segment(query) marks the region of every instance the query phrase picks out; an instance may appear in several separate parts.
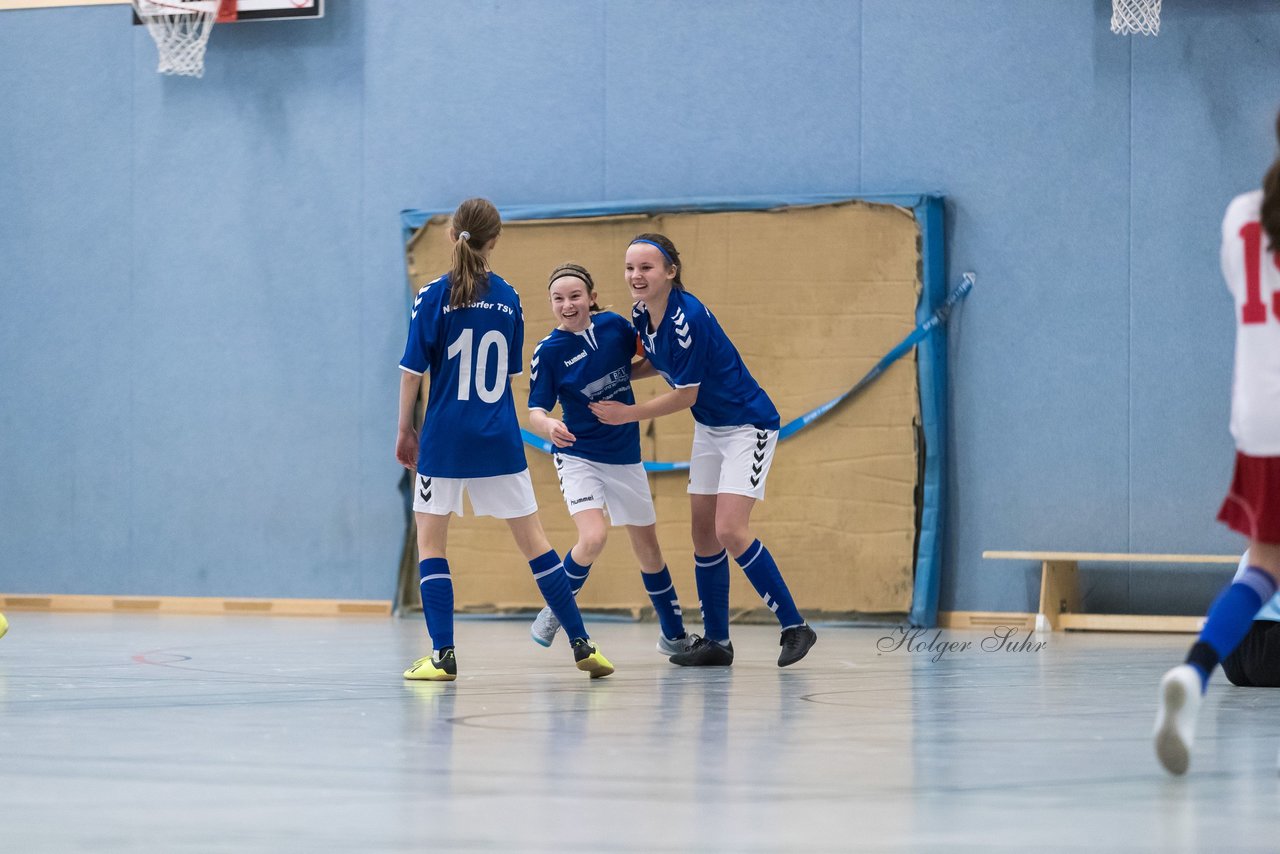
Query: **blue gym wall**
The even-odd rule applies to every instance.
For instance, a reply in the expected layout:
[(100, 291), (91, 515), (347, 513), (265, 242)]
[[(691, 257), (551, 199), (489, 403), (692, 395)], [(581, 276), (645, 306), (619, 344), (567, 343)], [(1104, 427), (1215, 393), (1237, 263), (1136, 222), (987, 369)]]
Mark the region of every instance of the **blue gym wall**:
[[(231, 25), (214, 31), (203, 80), (157, 76), (154, 46), (123, 5), (0, 12), (0, 453), (0, 592), (391, 598), (404, 525), (392, 445), (406, 300), (397, 212), (406, 207), (448, 208), (472, 193), (510, 204), (776, 193), (934, 191), (947, 196), (949, 280), (975, 269), (979, 282), (952, 326), (952, 462), (942, 610), (1033, 610), (1038, 578), (1033, 566), (982, 561), (983, 548), (1233, 552), (1242, 544), (1212, 521), (1230, 472), (1231, 307), (1217, 269), (1218, 220), (1230, 196), (1254, 187), (1273, 156), (1280, 8), (1271, 0), (1166, 0), (1158, 39), (1112, 36), (1108, 0), (716, 0), (644, 2), (585, 0), (330, 0), (324, 20)], [(1140, 570), (1087, 576), (1090, 608), (1141, 612), (1201, 612), (1222, 574), (1160, 575)]]

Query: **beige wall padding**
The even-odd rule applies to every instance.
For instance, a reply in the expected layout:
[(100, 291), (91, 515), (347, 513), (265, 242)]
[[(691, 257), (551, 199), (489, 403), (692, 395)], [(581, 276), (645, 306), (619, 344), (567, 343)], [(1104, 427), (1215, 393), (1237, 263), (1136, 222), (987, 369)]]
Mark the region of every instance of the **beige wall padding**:
[[(528, 361), (534, 347), (554, 326), (546, 295), (546, 274), (564, 260), (584, 264), (595, 277), (601, 305), (629, 318), (631, 302), (623, 280), (623, 254), (632, 237), (646, 231), (668, 234), (682, 253), (685, 286), (712, 310), (780, 411), (784, 424), (844, 392), (912, 329), (919, 290), (918, 226), (910, 212), (896, 207), (856, 202), (755, 212), (685, 213), (507, 223), (491, 258), (492, 268), (520, 291), (526, 317), (525, 374), (513, 381), (517, 412), (527, 428)], [(802, 613), (901, 613), (909, 610), (912, 596), (918, 467), (915, 424), (920, 419), (914, 351), (896, 363), (852, 403), (841, 406), (779, 446), (767, 486), (767, 499), (754, 509), (753, 529), (775, 556)], [(538, 591), (503, 522), (469, 516), (452, 522), (448, 544), (458, 610), (499, 610), (542, 606)], [(685, 472), (650, 475), (659, 520), (658, 535), (691, 626), (698, 626)], [(622, 608), (652, 613), (624, 529), (612, 528), (608, 545), (578, 600), (585, 609)], [(544, 525), (554, 547), (562, 554), (575, 543), (575, 530), (560, 495), (550, 457), (531, 448), (526, 450)], [(407, 246), (411, 283), (415, 290), (448, 269), (447, 216), (428, 220)], [(687, 412), (641, 424), (644, 459), (666, 461), (688, 460), (693, 424)], [(763, 611), (759, 597), (734, 565), (730, 603), (737, 612)], [(644, 400), (668, 390), (661, 378), (636, 382), (637, 399)]]

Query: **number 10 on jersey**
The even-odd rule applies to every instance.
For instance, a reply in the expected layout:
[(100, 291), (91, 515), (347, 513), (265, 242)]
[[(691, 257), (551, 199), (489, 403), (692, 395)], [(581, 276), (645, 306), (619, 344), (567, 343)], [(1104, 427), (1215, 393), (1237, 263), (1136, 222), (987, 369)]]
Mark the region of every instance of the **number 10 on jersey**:
[[(1262, 230), (1259, 222), (1249, 222), (1242, 227), (1239, 233), (1244, 243), (1244, 252), (1246, 287), (1246, 297), (1243, 305), (1241, 322), (1246, 325), (1266, 323), (1267, 318), (1267, 308), (1262, 299), (1261, 292), (1261, 282)], [(1272, 296), (1272, 310), (1280, 320), (1280, 292), (1274, 292)], [(1272, 262), (1280, 271), (1280, 258), (1274, 252), (1268, 252)]]
[[(473, 355), (473, 330), (467, 327), (447, 348), (448, 359), (459, 358), (458, 381), (458, 401), (469, 401), (473, 383), (479, 400), (488, 403), (495, 403), (503, 396), (507, 380), (508, 344), (502, 333), (496, 330), (491, 330), (482, 335)], [(492, 351), (497, 365), (493, 387), (487, 387), (486, 376)]]

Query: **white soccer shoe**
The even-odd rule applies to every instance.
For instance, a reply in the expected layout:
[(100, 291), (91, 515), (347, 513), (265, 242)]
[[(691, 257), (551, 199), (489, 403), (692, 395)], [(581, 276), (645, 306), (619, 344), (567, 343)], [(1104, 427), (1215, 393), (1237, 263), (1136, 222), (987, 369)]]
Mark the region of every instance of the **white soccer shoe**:
[(546, 606), (540, 611), (531, 625), (530, 630), (530, 635), (535, 642), (544, 647), (550, 647), (561, 626), (559, 621), (555, 616), (550, 607)]
[(677, 654), (688, 651), (701, 636), (688, 631), (683, 638), (675, 639), (670, 639), (660, 633), (658, 641), (656, 645), (657, 651), (668, 657)]
[(1172, 775), (1184, 775), (1188, 769), (1191, 749), (1194, 739), (1196, 721), (1201, 700), (1201, 679), (1198, 671), (1190, 665), (1184, 664), (1173, 668), (1163, 676), (1160, 686), (1160, 702), (1154, 732), (1154, 743), (1157, 756), (1163, 767)]

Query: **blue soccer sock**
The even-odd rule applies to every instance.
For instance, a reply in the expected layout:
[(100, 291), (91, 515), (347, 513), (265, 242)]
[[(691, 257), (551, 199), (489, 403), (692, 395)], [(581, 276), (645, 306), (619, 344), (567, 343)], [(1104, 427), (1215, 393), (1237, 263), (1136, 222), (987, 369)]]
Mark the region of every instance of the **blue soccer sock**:
[(667, 566), (664, 565), (661, 570), (655, 573), (641, 572), (644, 585), (655, 608), (663, 635), (669, 639), (676, 639), (685, 636), (685, 630), (677, 594)]
[(572, 593), (575, 597), (586, 583), (592, 564), (580, 565), (573, 559), (572, 548), (565, 556), (563, 560), (564, 572), (568, 578)]
[(1270, 600), (1277, 590), (1276, 584), (1269, 574), (1254, 566), (1249, 566), (1244, 573), (1220, 594), (1210, 608), (1198, 641), (1192, 648), (1185, 662), (1199, 670), (1203, 691), (1215, 666), (1238, 646), (1250, 629), (1253, 619), (1266, 601)]
[(435, 650), (440, 650), (454, 646), (453, 630), (454, 591), (447, 559), (442, 558), (431, 558), (420, 561), (420, 590), (426, 624)]
[(588, 637), (567, 576), (562, 563), (553, 549), (529, 562), (535, 580), (543, 597), (563, 628), (571, 641)]
[(700, 556), (695, 554), (695, 573), (696, 585), (700, 601), (705, 638), (726, 643), (729, 639), (729, 602), (730, 578), (727, 551), (721, 550), (718, 554), (710, 556)]
[(766, 605), (774, 613), (783, 629), (802, 625), (804, 621), (800, 614), (775, 562), (770, 553), (757, 538), (743, 553), (735, 559)]

